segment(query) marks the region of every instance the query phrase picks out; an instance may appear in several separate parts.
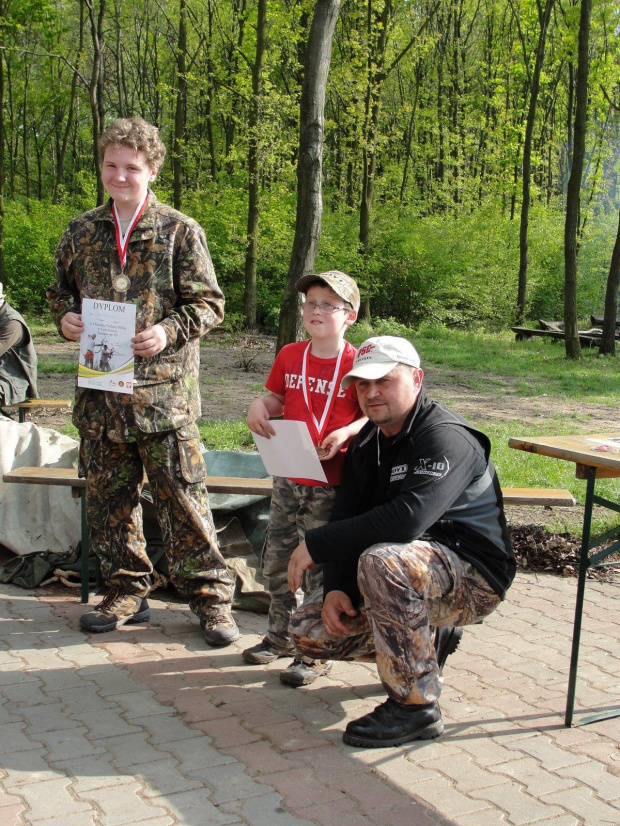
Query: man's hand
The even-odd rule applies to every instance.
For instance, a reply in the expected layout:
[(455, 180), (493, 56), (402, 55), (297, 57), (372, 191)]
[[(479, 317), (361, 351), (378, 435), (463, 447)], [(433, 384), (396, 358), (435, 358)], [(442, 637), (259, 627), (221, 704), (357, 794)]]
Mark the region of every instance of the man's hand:
[(353, 606), (349, 597), (346, 593), (337, 590), (328, 592), (325, 598), (321, 617), (324, 627), (330, 636), (345, 636), (348, 632), (348, 626), (340, 620), (342, 614), (352, 617), (356, 616), (357, 612)]
[(303, 541), (294, 551), (290, 559), (288, 567), (288, 585), (291, 592), (295, 593), (301, 585), (303, 574), (307, 569), (316, 567), (307, 549), (305, 541)]
[(79, 341), (84, 329), (84, 324), (80, 314), (69, 312), (62, 317), (60, 324), (62, 335), (67, 339), (73, 341)]
[(146, 358), (152, 357), (165, 349), (167, 342), (167, 338), (165, 330), (159, 323), (147, 328), (138, 334), (131, 340), (131, 344), (134, 355)]

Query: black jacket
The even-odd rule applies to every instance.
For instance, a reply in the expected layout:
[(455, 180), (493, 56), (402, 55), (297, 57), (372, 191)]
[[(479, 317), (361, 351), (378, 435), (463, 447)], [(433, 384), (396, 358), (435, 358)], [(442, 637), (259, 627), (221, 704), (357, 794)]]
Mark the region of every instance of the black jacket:
[(388, 439), (369, 421), (349, 448), (332, 518), (328, 524), (308, 531), (305, 537), (309, 553), (315, 562), (324, 566), (324, 591), (342, 590), (358, 603), (357, 562), (364, 550), (377, 543), (405, 543), (418, 538), (433, 539), (449, 547), (479, 570), (502, 599), (514, 576), (515, 562), (506, 525), (499, 483), (490, 457), (490, 441), (461, 417), (428, 398), (422, 389), (403, 428), (395, 437)]

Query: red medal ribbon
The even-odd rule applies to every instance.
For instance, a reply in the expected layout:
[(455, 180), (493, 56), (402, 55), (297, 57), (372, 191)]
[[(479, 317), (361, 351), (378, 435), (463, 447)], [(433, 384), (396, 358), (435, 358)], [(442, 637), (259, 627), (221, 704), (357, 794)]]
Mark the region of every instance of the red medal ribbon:
[(121, 267), (121, 269), (124, 269), (126, 261), (129, 241), (134, 228), (140, 219), (145, 208), (148, 195), (148, 190), (144, 197), (138, 206), (132, 218), (124, 236), (122, 232), (120, 219), (115, 202), (112, 208), (115, 227), (116, 241)]
[(343, 354), (346, 345), (343, 343), (339, 351), (329, 392), (320, 421), (316, 418), (313, 410), (312, 401), (307, 385), (307, 363), (311, 345), (310, 340), (304, 352), (302, 364), (302, 388), (304, 399), (310, 414), (311, 424), (313, 424), (317, 437), (317, 445), (321, 442), (329, 421), (331, 414), (339, 389), (340, 368)]

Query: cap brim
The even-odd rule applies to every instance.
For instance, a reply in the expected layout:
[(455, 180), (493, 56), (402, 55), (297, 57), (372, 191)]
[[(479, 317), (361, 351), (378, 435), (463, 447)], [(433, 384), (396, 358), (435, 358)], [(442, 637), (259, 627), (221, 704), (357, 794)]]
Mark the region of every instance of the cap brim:
[(373, 364), (361, 365), (353, 369), (346, 374), (341, 381), (341, 387), (346, 390), (353, 382), (357, 378), (361, 379), (374, 380), (381, 378), (388, 374), (392, 370), (400, 364), (396, 361), (390, 361), (377, 364)]
[(308, 287), (312, 283), (320, 282), (328, 286), (329, 286), (328, 282), (323, 279), (320, 275), (313, 274), (309, 274), (302, 277), (295, 283), (295, 287), (298, 292), (305, 293)]

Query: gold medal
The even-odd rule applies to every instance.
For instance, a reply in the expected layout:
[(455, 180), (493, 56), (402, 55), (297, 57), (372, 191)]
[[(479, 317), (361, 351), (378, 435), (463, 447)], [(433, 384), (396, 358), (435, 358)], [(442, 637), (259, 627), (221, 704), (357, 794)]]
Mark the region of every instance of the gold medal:
[(125, 292), (128, 288), (130, 284), (130, 280), (125, 274), (121, 274), (113, 278), (113, 285), (114, 289), (118, 292)]
[(318, 446), (316, 446), (316, 452), (319, 459), (323, 459), (324, 458), (328, 455), (329, 451), (329, 449)]

